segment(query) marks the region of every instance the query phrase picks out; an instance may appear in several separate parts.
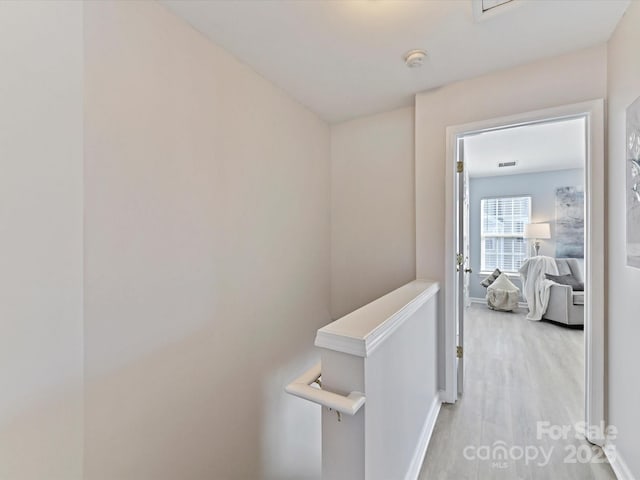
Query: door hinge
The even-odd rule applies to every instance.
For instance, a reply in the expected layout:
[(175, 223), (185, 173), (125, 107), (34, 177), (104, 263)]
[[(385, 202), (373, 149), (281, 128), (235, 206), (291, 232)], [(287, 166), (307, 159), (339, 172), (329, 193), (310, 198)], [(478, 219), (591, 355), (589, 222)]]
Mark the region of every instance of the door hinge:
[(457, 346), (456, 352), (457, 354), (457, 358), (463, 358), (463, 347), (461, 346)]
[(462, 173), (464, 170), (464, 162), (462, 161), (458, 161), (457, 164), (457, 173)]

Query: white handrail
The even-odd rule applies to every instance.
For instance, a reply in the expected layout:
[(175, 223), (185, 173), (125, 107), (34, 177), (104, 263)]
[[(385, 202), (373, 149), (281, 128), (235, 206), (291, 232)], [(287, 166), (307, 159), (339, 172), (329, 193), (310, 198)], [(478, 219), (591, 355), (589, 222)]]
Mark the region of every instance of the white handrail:
[(287, 393), (288, 393), (332, 409), (347, 415), (355, 415), (365, 402), (366, 398), (361, 392), (352, 392), (347, 396), (341, 395), (318, 388), (309, 386), (315, 382), (321, 377), (321, 363), (319, 362), (284, 388)]

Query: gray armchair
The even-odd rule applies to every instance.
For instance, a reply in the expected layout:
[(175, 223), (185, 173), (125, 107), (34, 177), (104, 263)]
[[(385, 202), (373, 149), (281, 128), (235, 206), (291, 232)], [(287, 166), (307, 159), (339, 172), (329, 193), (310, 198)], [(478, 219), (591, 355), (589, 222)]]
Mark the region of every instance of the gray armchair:
[[(571, 325), (584, 325), (584, 291), (573, 291), (572, 287), (567, 285), (554, 284), (550, 289), (550, 296), (547, 311), (542, 318)], [(559, 275), (572, 274), (575, 278), (584, 283), (583, 267), (584, 263), (584, 259), (556, 259)]]

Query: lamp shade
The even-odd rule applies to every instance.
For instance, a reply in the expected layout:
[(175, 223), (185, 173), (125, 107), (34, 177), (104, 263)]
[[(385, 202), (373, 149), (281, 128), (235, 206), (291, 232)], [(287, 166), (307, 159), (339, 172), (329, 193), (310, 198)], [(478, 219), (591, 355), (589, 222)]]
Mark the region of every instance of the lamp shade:
[(539, 223), (537, 224), (526, 224), (524, 227), (524, 238), (545, 239), (550, 239), (550, 223)]

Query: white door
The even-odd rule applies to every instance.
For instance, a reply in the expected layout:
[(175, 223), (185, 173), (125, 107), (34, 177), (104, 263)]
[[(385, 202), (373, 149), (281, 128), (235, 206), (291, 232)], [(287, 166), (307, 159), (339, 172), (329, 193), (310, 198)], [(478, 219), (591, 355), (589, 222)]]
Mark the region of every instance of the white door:
[(456, 233), (455, 237), (457, 257), (456, 266), (457, 275), (455, 292), (456, 330), (457, 350), (456, 354), (457, 382), (457, 394), (463, 394), (464, 374), (464, 319), (465, 309), (469, 301), (469, 277), (471, 270), (468, 263), (469, 259), (469, 247), (468, 234), (469, 230), (468, 213), (469, 208), (468, 189), (468, 176), (464, 163), (464, 139), (460, 137), (457, 141), (457, 163), (456, 202)]
[(470, 289), (471, 271), (470, 250), (470, 207), (469, 184), (469, 176), (468, 169), (464, 168), (463, 177), (464, 175), (463, 200), (464, 207), (463, 216), (463, 251), (465, 259), (464, 292), (464, 303), (466, 308), (469, 308), (471, 304)]

